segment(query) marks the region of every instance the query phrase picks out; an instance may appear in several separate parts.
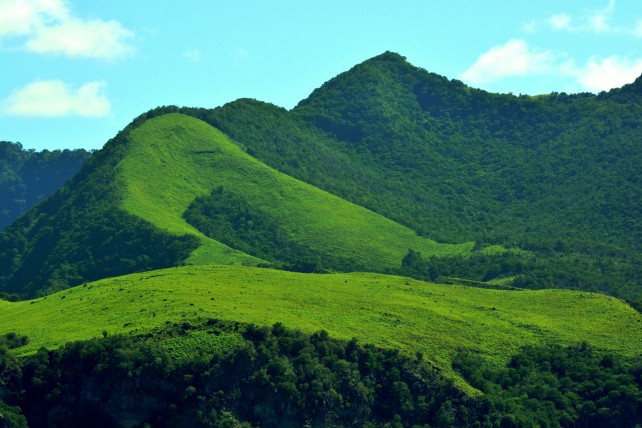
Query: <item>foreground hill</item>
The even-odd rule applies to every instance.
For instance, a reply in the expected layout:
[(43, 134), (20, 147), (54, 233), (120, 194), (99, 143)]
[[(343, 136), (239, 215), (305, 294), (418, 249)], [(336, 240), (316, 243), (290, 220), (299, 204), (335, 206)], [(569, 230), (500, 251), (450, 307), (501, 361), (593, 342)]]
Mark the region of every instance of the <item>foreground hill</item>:
[(470, 253), (473, 244), (447, 245), (419, 237), (412, 231), (370, 211), (280, 173), (249, 156), (219, 131), (202, 121), (181, 114), (167, 114), (139, 121), (109, 143), (68, 186), (26, 215), (5, 231), (0, 242), (0, 290), (30, 295), (38, 291), (51, 291), (98, 278), (180, 264), (236, 263), (251, 264), (270, 262), (308, 270), (324, 269), (381, 271), (399, 266), (409, 248), (431, 255)]
[(187, 266), (102, 280), (31, 301), (15, 302), (0, 301), (0, 334), (11, 332), (27, 336), (30, 342), (18, 352), (32, 353), (42, 346), (57, 348), (72, 340), (82, 340), (114, 333), (143, 334), (166, 324), (212, 318), (268, 325), (278, 323), (310, 333), (323, 329), (333, 337), (347, 339), (355, 337), (365, 343), (403, 350), (411, 354), (420, 351), (441, 370), (452, 374), (451, 361), (460, 350), (469, 350), (496, 367), (502, 365), (524, 345), (576, 344), (584, 341), (599, 349), (630, 357), (639, 354), (642, 341), (642, 316), (620, 300), (597, 294), (558, 290), (516, 291), (496, 290), (426, 283), (400, 277), (361, 273), (317, 275), (237, 266)]
[(10, 405), (19, 405), (33, 426), (84, 426), (97, 415), (109, 426), (137, 426), (147, 422), (162, 427), (221, 425), (239, 420), (270, 427), (299, 426), (315, 421), (316, 426), (327, 426), (331, 420), (343, 425), (389, 426), (392, 420), (404, 425), (459, 426), (516, 426), (547, 425), (632, 426), (640, 421), (640, 346), (642, 342), (642, 316), (620, 300), (597, 294), (562, 290), (510, 291), (435, 284), (370, 273), (308, 274), (240, 266), (185, 266), (100, 280), (31, 301), (15, 302), (0, 301), (0, 337), (19, 343), (12, 353), (25, 357), (17, 363), (5, 352), (0, 352), (6, 383), (0, 387)]

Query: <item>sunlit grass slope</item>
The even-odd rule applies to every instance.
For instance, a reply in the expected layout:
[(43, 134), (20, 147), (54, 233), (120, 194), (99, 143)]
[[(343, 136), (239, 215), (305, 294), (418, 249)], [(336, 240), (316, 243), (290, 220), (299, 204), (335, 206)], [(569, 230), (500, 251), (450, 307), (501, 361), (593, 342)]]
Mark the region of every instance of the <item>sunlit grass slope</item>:
[(250, 206), (258, 207), (280, 221), (285, 230), (297, 241), (317, 252), (358, 261), (360, 266), (378, 270), (400, 264), (402, 258), (410, 248), (428, 255), (443, 255), (471, 251), (472, 243), (456, 245), (441, 244), (418, 236), (411, 230), (383, 217), (274, 170), (247, 154), (218, 130), (202, 121), (180, 114), (169, 114), (150, 119), (131, 133), (127, 156), (118, 166), (118, 180), (124, 194), (122, 205), (126, 210), (147, 220), (158, 227), (177, 234), (194, 234), (201, 238), (203, 245), (192, 254), (187, 263), (196, 264), (226, 261), (221, 256), (227, 247), (206, 237), (184, 220), (182, 215), (196, 197), (206, 195), (219, 186), (247, 201)]
[(364, 342), (411, 352), (420, 351), (440, 368), (449, 371), (451, 358), (460, 349), (468, 349), (487, 358), (490, 363), (502, 364), (524, 344), (574, 344), (584, 341), (598, 348), (610, 350), (625, 356), (635, 355), (642, 350), (642, 316), (620, 300), (598, 294), (561, 290), (510, 291), (432, 284), (400, 277), (366, 273), (334, 274), (304, 274), (242, 266), (186, 266), (102, 280), (35, 300), (12, 303), (0, 301), (0, 334), (12, 331), (30, 337), (30, 343), (18, 352), (30, 353), (42, 346), (58, 347), (69, 341), (101, 336), (102, 332), (117, 333), (142, 333), (175, 322), (212, 318), (271, 325), (277, 322), (309, 333), (324, 329), (334, 337), (348, 339), (355, 337)]

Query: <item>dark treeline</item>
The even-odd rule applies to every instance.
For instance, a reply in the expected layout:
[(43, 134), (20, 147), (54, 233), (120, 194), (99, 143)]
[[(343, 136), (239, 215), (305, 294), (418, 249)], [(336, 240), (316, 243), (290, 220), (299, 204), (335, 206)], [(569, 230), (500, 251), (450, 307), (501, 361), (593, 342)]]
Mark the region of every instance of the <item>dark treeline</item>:
[(71, 150), (45, 150), (38, 152), (34, 150), (25, 150), (20, 143), (13, 143), (5, 141), (0, 141), (0, 213), (0, 231), (9, 224), (21, 214), (59, 189), (65, 182), (76, 174), (92, 153), (83, 149)]
[(598, 292), (623, 297), (638, 311), (642, 311), (642, 296), (639, 292), (639, 286), (642, 282), (642, 260), (630, 257), (625, 264), (612, 257), (598, 257), (551, 251), (536, 253), (521, 251), (508, 251), (500, 253), (475, 252), (468, 256), (426, 257), (411, 249), (402, 260), (401, 267), (391, 273), (434, 282), (445, 282), (463, 280), (462, 283), (484, 286), (487, 281), (508, 278), (508, 286), (530, 289), (558, 288)]
[[(298, 427), (302, 426), (423, 427), (590, 427), (594, 426), (633, 427), (642, 422), (642, 357), (629, 361), (595, 351), (584, 344), (573, 347), (526, 347), (504, 367), (490, 367), (474, 353), (460, 353), (452, 365), (472, 385), (484, 393), (476, 398), (467, 396), (424, 362), (422, 355), (411, 356), (350, 341), (335, 341), (322, 331), (309, 336), (276, 324), (272, 328), (210, 320), (204, 325), (194, 326), (187, 322), (144, 337), (112, 336), (69, 344), (55, 351), (41, 350), (34, 355), (18, 359), (0, 344), (0, 425), (12, 427), (55, 427), (114, 426), (191, 427)], [(195, 329), (205, 329), (211, 335), (237, 335), (238, 339), (233, 346), (211, 351), (195, 349), (178, 359), (163, 347), (163, 340), (188, 335)], [(19, 347), (25, 340), (14, 335), (12, 339)]]
[[(239, 334), (238, 343), (231, 349), (208, 354), (198, 349), (180, 359), (172, 358), (155, 338), (139, 338), (116, 336), (69, 344), (56, 351), (41, 350), (36, 354), (19, 360), (3, 350), (0, 354), (0, 399), (16, 420), (23, 414), (31, 427), (114, 427), (126, 423), (130, 426), (176, 427), (260, 426), (265, 427), (336, 426), (441, 426), (466, 425), (474, 404), (433, 369), (426, 365), (420, 355), (409, 357), (392, 350), (385, 350), (351, 341), (333, 340), (323, 331), (310, 336), (275, 325), (271, 328), (211, 321), (205, 327), (212, 335), (234, 332)], [(193, 327), (187, 323), (163, 332), (164, 337), (188, 334)]]
[(638, 427), (642, 422), (642, 354), (633, 361), (624, 361), (612, 355), (598, 353), (585, 344), (565, 348), (554, 344), (548, 347), (526, 347), (503, 368), (493, 368), (485, 366), (479, 357), (468, 352), (461, 353), (453, 362), (453, 367), (461, 373), (469, 383), (484, 393), (482, 399), (486, 413), (485, 418), (495, 426), (508, 427), (569, 427), (580, 428), (603, 427)]
[(299, 272), (324, 272), (330, 270), (348, 271), (357, 270), (362, 266), (353, 260), (335, 257), (330, 254), (318, 254), (295, 239), (285, 230), (278, 220), (259, 207), (250, 205), (247, 201), (220, 186), (206, 196), (196, 198), (184, 213), (186, 221), (208, 236), (231, 247), (273, 263), (271, 266)]

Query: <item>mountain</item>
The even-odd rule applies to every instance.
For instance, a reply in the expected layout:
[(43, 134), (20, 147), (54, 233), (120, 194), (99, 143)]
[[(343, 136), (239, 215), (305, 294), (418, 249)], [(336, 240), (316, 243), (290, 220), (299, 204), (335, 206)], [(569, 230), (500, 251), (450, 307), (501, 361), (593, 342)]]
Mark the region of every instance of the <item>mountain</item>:
[(83, 149), (71, 150), (56, 150), (52, 151), (44, 150), (40, 152), (33, 150), (25, 150), (20, 143), (13, 143), (5, 141), (0, 141), (0, 169), (2, 173), (0, 177), (0, 200), (2, 204), (0, 208), (0, 230), (15, 220), (18, 216), (62, 187), (64, 183), (78, 172), (91, 153)]
[(240, 263), (247, 264), (274, 263), (295, 269), (312, 270), (324, 269), (380, 271), (397, 267), (410, 248), (432, 255), (470, 253), (473, 244), (442, 244), (417, 236), (414, 232), (383, 217), (283, 174), (252, 158), (219, 131), (202, 121), (185, 115), (169, 113), (138, 121), (94, 156), (70, 184), (5, 230), (0, 248), (0, 265), (4, 274), (0, 281), (0, 290), (27, 295), (60, 289), (94, 279), (179, 264)]
[[(642, 104), (634, 85), (602, 94), (519, 96), (487, 93), (412, 66), (399, 55), (387, 53), (364, 62), (324, 84), (290, 112), (241, 100), (201, 114), (259, 158), (295, 177), (322, 187), (418, 230), (438, 240), (453, 242), (484, 240), (554, 245), (559, 239), (574, 248), (605, 245), (640, 252), (642, 239), (637, 201), (640, 195), (641, 172), (635, 166), (640, 159), (640, 115)], [(321, 158), (349, 159), (350, 167), (351, 187), (342, 186), (340, 172), (331, 167), (323, 178), (312, 166)], [(327, 153), (319, 155), (304, 148), (298, 149), (282, 123), (285, 117), (289, 127), (301, 130)], [(274, 147), (286, 147), (295, 151), (284, 159), (274, 154)], [(631, 95), (632, 101), (623, 102), (620, 92)]]
[[(539, 96), (495, 94), (475, 89), (409, 64), (402, 56), (389, 52), (361, 63), (324, 84), (290, 111), (252, 100), (239, 100), (215, 109), (183, 109), (185, 113), (194, 115), (221, 129), (256, 158), (281, 171), (397, 221), (425, 236), (443, 242), (475, 241), (479, 245), (496, 244), (528, 250), (547, 260), (545, 264), (527, 262), (531, 279), (522, 283), (532, 287), (561, 287), (602, 291), (622, 297), (642, 307), (642, 275), (642, 213), (638, 202), (642, 197), (642, 173), (638, 166), (642, 160), (642, 95), (640, 91), (641, 77), (632, 84), (597, 95), (556, 93)], [(506, 272), (506, 276), (520, 276), (520, 269)], [(452, 270), (452, 276), (462, 276), (467, 272)], [(474, 278), (486, 276), (481, 271)]]

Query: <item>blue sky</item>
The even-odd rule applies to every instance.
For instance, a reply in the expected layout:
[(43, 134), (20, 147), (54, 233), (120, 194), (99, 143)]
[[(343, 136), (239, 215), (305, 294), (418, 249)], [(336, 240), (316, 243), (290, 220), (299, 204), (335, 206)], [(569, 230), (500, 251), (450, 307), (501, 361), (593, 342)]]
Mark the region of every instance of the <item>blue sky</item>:
[(487, 0), (482, 2), (457, 0), (389, 1), (336, 0), (318, 1), (294, 0), (133, 0), (0, 0), (0, 140), (21, 142), (26, 149), (99, 148), (138, 115), (159, 105), (215, 107), (245, 96), (291, 108), (326, 81), (362, 61), (388, 50), (400, 53), (417, 66), (489, 91), (531, 95), (552, 92), (597, 92), (631, 82), (642, 73), (642, 4), (639, 0), (529, 1)]

